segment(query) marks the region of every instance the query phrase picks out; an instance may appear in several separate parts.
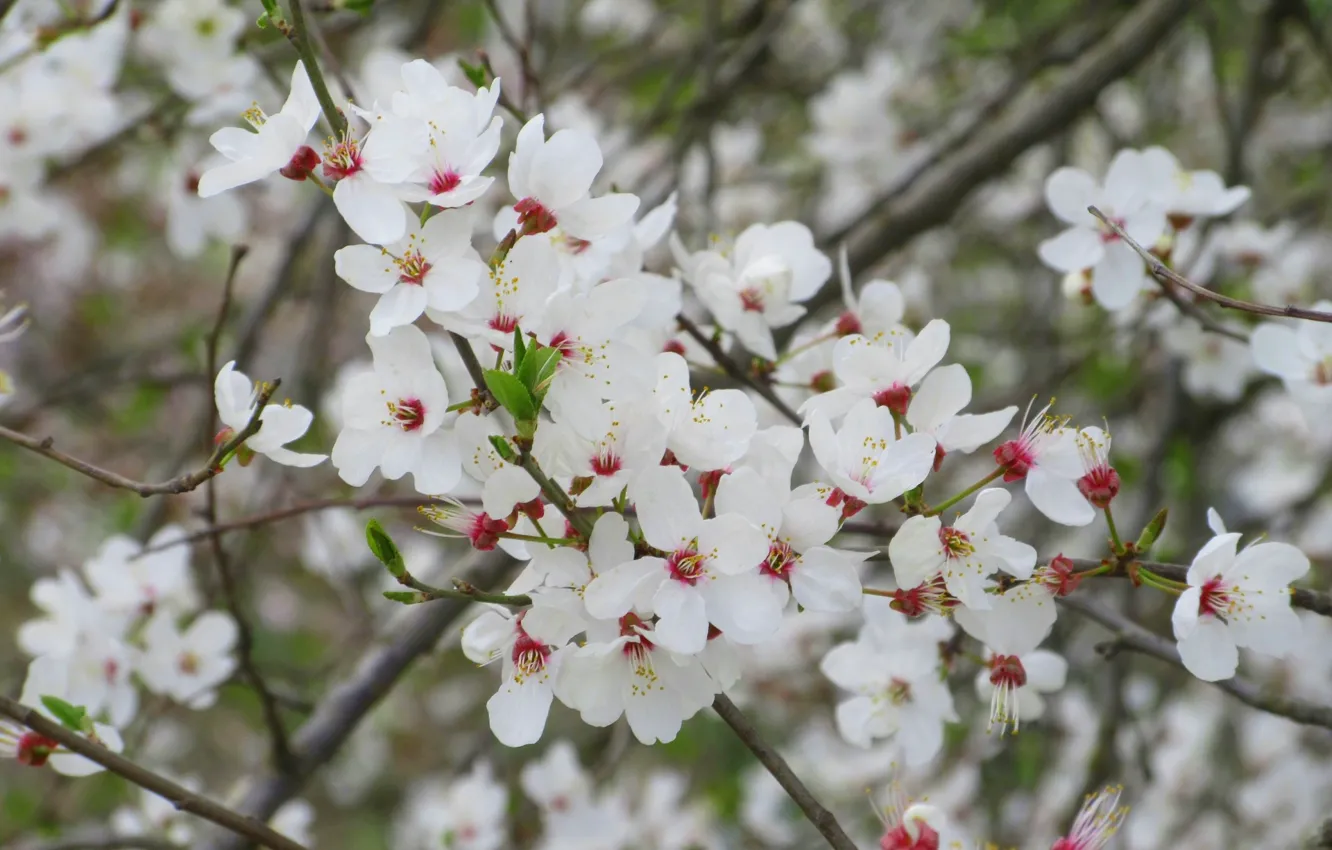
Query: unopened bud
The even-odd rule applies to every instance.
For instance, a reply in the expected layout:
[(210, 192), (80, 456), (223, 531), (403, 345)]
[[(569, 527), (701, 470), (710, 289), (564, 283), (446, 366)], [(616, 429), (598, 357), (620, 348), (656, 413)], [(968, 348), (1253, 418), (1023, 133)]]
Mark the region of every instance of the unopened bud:
[(307, 145), (303, 145), (294, 153), (288, 163), (279, 170), (280, 175), (288, 179), (296, 181), (304, 181), (321, 162), (319, 154), (311, 147)]
[(1159, 537), (1165, 527), (1168, 517), (1168, 508), (1162, 508), (1152, 519), (1144, 529), (1136, 544), (1136, 548), (1139, 553), (1146, 553)]

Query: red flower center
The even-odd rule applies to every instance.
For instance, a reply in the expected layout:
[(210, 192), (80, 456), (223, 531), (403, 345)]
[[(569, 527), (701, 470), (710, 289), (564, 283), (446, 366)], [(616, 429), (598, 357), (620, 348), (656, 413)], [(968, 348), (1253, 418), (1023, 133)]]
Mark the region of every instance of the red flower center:
[(789, 581), (790, 569), (797, 563), (797, 557), (789, 543), (782, 541), (776, 541), (770, 544), (769, 552), (765, 560), (759, 565), (761, 573), (776, 578)]
[(325, 177), (337, 180), (345, 179), (361, 171), (363, 167), (362, 155), (359, 149), (359, 141), (351, 137), (345, 137), (330, 147), (326, 146), (325, 150), (324, 163), (322, 170)]
[(422, 402), (416, 398), (408, 398), (388, 403), (388, 408), (392, 422), (406, 432), (412, 432), (421, 428), (424, 422), (425, 410)]
[(839, 488), (835, 488), (825, 501), (827, 505), (835, 507), (841, 506), (843, 519), (849, 519), (865, 508), (868, 503), (847, 494)]
[(33, 767), (40, 767), (45, 765), (49, 757), (59, 746), (58, 742), (34, 732), (26, 732), (19, 738), (17, 748), (17, 759), (20, 764)]
[(495, 519), (483, 512), (474, 515), (469, 526), (466, 531), (468, 538), (474, 548), (481, 551), (491, 551), (496, 547), (501, 535), (509, 530), (509, 524), (503, 519)]
[(520, 621), (517, 627), (518, 635), (511, 653), (512, 662), (520, 675), (535, 675), (544, 670), (548, 659), (552, 651), (552, 647), (546, 645), (529, 635), (523, 628)]
[(598, 476), (611, 476), (622, 469), (622, 460), (612, 451), (603, 449), (591, 459), (591, 464), (594, 474)]
[(904, 825), (900, 824), (887, 832), (881, 839), (879, 845), (882, 850), (938, 850), (940, 843), (940, 838), (937, 832), (927, 824), (917, 820), (915, 824), (918, 831), (917, 837), (913, 839)]
[(518, 320), (516, 316), (501, 314), (497, 314), (490, 319), (488, 324), (491, 329), (507, 334), (511, 334), (517, 326)]
[(845, 336), (854, 334), (858, 334), (862, 332), (862, 325), (860, 320), (854, 312), (848, 310), (842, 313), (837, 320), (835, 326), (835, 331), (838, 336)]
[(290, 180), (301, 181), (306, 180), (308, 176), (321, 162), (320, 156), (309, 145), (303, 145), (295, 151), (288, 163), (279, 170), (280, 175)]
[(696, 585), (703, 573), (705, 558), (692, 548), (675, 550), (667, 559), (667, 567), (673, 579), (692, 586)]
[(1206, 581), (1201, 588), (1199, 604), (1199, 616), (1206, 615), (1220, 616), (1228, 612), (1231, 602), (1230, 595), (1224, 584), (1224, 580), (1219, 576), (1214, 576)]
[(891, 386), (874, 394), (873, 398), (878, 406), (887, 408), (894, 413), (900, 416), (905, 415), (912, 397), (911, 388), (900, 382), (896, 382)]
[(762, 291), (755, 287), (750, 287), (740, 292), (739, 295), (743, 310), (753, 312), (762, 312), (764, 308), (764, 297)]
[(1014, 655), (994, 655), (990, 662), (990, 682), (997, 687), (1019, 688), (1025, 685), (1027, 681), (1027, 675), (1019, 657)]
[(400, 271), (399, 282), (411, 285), (423, 285), (424, 279), (432, 268), (432, 264), (428, 262), (420, 251), (416, 249), (410, 249), (400, 258), (393, 261)]
[(436, 169), (432, 175), (429, 187), (432, 194), (442, 194), (451, 191), (459, 186), (462, 181), (461, 176), (452, 169), (442, 170)]
[(686, 351), (684, 343), (677, 339), (673, 338), (666, 341), (663, 346), (662, 351), (674, 353), (683, 357)]
[(544, 207), (537, 199), (529, 197), (519, 201), (514, 207), (519, 216), (518, 223), (521, 234), (526, 235), (547, 232), (555, 227), (558, 223), (553, 212)]
[[(1104, 224), (1100, 224), (1100, 237), (1103, 244), (1113, 243), (1121, 238), (1116, 233)], [(1126, 225), (1126, 221), (1123, 217), (1111, 216), (1106, 216), (1110, 221), (1123, 230)]]
[(938, 533), (939, 540), (946, 558), (953, 559), (966, 558), (975, 552), (975, 547), (970, 541), (970, 534), (952, 527), (941, 527)]
[(993, 455), (998, 465), (1004, 469), (1003, 481), (1008, 482), (1024, 479), (1036, 461), (1028, 443), (1020, 439), (1014, 439), (1001, 444), (994, 450)]
[(1106, 464), (1101, 464), (1088, 472), (1078, 480), (1077, 485), (1081, 494), (1097, 508), (1105, 509), (1117, 494), (1120, 488), (1120, 477), (1114, 468)]

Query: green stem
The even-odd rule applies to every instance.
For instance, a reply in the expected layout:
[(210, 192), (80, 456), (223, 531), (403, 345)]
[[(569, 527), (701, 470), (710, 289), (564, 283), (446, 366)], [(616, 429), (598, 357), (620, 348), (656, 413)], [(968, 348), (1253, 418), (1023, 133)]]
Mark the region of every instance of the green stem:
[(1004, 468), (1000, 467), (974, 484), (924, 513), (925, 516), (936, 516), (971, 495), (998, 478), (1004, 473)]
[(1116, 527), (1110, 505), (1107, 503), (1104, 509), (1104, 513), (1111, 539), (1114, 555), (1123, 555), (1125, 551), (1124, 547)]
[(521, 465), (537, 483), (549, 502), (567, 518), (574, 528), (584, 540), (590, 540), (592, 529), (591, 524), (586, 516), (580, 513), (567, 493), (556, 483), (547, 476), (530, 454), (524, 453)]
[(779, 366), (798, 355), (813, 348), (837, 337), (837, 333), (834, 331), (817, 337), (791, 349), (777, 358), (774, 362), (774, 366)]
[(454, 412), (471, 408), (476, 406), (476, 401), (470, 397), (467, 399), (454, 404), (447, 407), (445, 412)]
[(306, 71), (326, 119), (333, 131), (335, 137), (342, 137), (347, 131), (347, 120), (335, 105), (310, 42), (301, 0), (290, 0), (292, 32), (289, 37), (304, 63)]
[(1142, 583), (1155, 589), (1177, 596), (1181, 594), (1183, 587), (1175, 587), (1171, 585), (1176, 583), (1164, 578), (1144, 569), (1139, 569), (1138, 575)]
[(512, 532), (506, 532), (499, 535), (503, 538), (532, 542), (543, 543), (552, 547), (570, 545), (576, 541), (565, 538), (553, 538), (543, 535), (530, 535)]
[[(549, 537), (542, 527), (539, 521), (536, 519), (528, 517), (538, 533), (542, 538), (549, 538)], [(547, 545), (552, 549), (556, 548), (554, 544), (548, 543)]]
[(883, 597), (888, 598), (895, 598), (895, 591), (891, 591), (873, 588), (865, 587), (861, 589), (863, 594)]

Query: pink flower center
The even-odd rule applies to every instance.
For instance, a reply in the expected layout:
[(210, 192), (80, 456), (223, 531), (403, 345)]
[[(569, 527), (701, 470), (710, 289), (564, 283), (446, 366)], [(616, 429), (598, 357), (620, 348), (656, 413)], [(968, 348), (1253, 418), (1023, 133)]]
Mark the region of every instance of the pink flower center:
[(432, 175), (429, 187), (431, 192), (437, 195), (451, 191), (459, 186), (462, 181), (461, 176), (452, 169), (441, 170), (437, 168)]
[(765, 560), (759, 565), (761, 573), (776, 578), (789, 581), (790, 570), (797, 562), (797, 557), (789, 543), (782, 541), (776, 541), (770, 544), (769, 552)]
[(497, 314), (490, 319), (488, 324), (491, 329), (507, 334), (511, 334), (517, 326), (518, 320), (516, 316), (501, 314)]
[(1065, 597), (1074, 591), (1080, 583), (1082, 577), (1077, 575), (1073, 562), (1061, 554), (1053, 558), (1048, 566), (1040, 568), (1035, 573), (1034, 580), (1048, 589), (1056, 596)]
[(1230, 593), (1224, 585), (1224, 580), (1219, 576), (1214, 576), (1206, 581), (1201, 588), (1199, 603), (1199, 616), (1206, 615), (1221, 616), (1229, 611), (1231, 603)]
[(886, 832), (879, 842), (880, 850), (938, 850), (940, 843), (940, 838), (937, 832), (926, 823), (917, 820), (915, 824), (919, 834), (913, 839), (904, 824), (900, 824)]
[(625, 643), (622, 647), (622, 654), (637, 666), (645, 666), (648, 662), (648, 654), (655, 648), (654, 644), (642, 635), (638, 628), (645, 624), (641, 617), (631, 611), (622, 616), (619, 621), (619, 635), (637, 639)]
[(550, 338), (549, 346), (559, 350), (563, 358), (566, 358), (573, 354), (576, 346), (574, 341), (565, 331), (560, 331)]
[(359, 149), (359, 141), (352, 137), (345, 137), (330, 147), (325, 146), (324, 164), (322, 169), (324, 176), (337, 180), (345, 179), (361, 171), (363, 167), (362, 155)]
[(181, 673), (192, 676), (197, 674), (201, 665), (201, 660), (196, 653), (190, 651), (186, 651), (181, 653), (178, 659), (178, 667)]
[(590, 241), (571, 236), (566, 234), (564, 238), (564, 248), (569, 254), (579, 255), (588, 250), (592, 244)]
[[(1103, 244), (1108, 244), (1119, 240), (1121, 238), (1117, 234), (1108, 227), (1101, 223), (1100, 228), (1100, 237)], [(1111, 216), (1107, 218), (1121, 229), (1126, 229), (1126, 221), (1123, 217)]]
[(399, 282), (411, 285), (423, 285), (424, 281), (432, 266), (418, 249), (410, 249), (402, 257), (394, 260), (395, 265), (400, 269)]
[(552, 648), (535, 639), (524, 630), (520, 622), (517, 627), (518, 635), (513, 648), (511, 656), (517, 674), (521, 676), (537, 675), (544, 670), (551, 652)]
[(594, 474), (598, 476), (609, 476), (613, 475), (622, 469), (622, 461), (612, 450), (602, 449), (591, 460), (591, 464)]
[(892, 704), (899, 706), (911, 701), (912, 697), (912, 689), (909, 683), (899, 678), (893, 678), (890, 682), (888, 690), (888, 697)]
[(107, 659), (103, 665), (103, 673), (107, 682), (114, 683), (120, 670), (120, 665), (113, 659)]
[(839, 488), (835, 488), (826, 500), (826, 504), (835, 507), (841, 506), (843, 519), (849, 519), (865, 508), (868, 503), (847, 494)]
[(467, 537), (475, 549), (482, 551), (491, 551), (496, 547), (501, 535), (509, 530), (509, 526), (506, 520), (492, 518), (487, 514), (482, 512), (473, 515), (466, 531)]
[(891, 386), (874, 394), (873, 398), (878, 406), (887, 408), (892, 412), (900, 416), (905, 416), (912, 397), (911, 388), (900, 382), (896, 382)]
[(706, 559), (693, 548), (675, 550), (667, 559), (667, 565), (671, 578), (691, 586), (695, 586), (703, 574)]
[(764, 297), (762, 291), (754, 286), (740, 291), (739, 295), (743, 310), (753, 312), (762, 312), (764, 308)]
[(521, 234), (526, 235), (547, 232), (556, 226), (558, 222), (553, 212), (544, 207), (537, 199), (529, 197), (519, 201), (514, 207), (519, 216), (518, 223)]
[(395, 424), (405, 432), (412, 432), (421, 428), (424, 422), (425, 410), (423, 403), (417, 398), (406, 398), (393, 402), (388, 402), (388, 409), (391, 420), (390, 424)]
[(1097, 508), (1104, 509), (1109, 505), (1120, 490), (1120, 478), (1115, 469), (1107, 464), (1102, 463), (1089, 471), (1077, 481), (1077, 486), (1081, 494)]
[(1014, 655), (994, 655), (990, 662), (990, 682), (998, 688), (1019, 688), (1026, 685), (1027, 675), (1019, 657)]
[(664, 343), (662, 351), (678, 354), (683, 357), (686, 351), (684, 344), (680, 340), (672, 338), (668, 340)]
[(1003, 481), (1008, 482), (1020, 480), (1026, 476), (1036, 461), (1029, 441), (1024, 438), (1019, 438), (1004, 442), (994, 450), (993, 455), (998, 465), (1004, 469)]
[(938, 615), (946, 615), (950, 610), (958, 605), (959, 601), (948, 593), (942, 575), (936, 576), (912, 589), (899, 589), (894, 591), (890, 607), (912, 619), (931, 613)]
[(854, 312), (848, 310), (842, 313), (837, 320), (835, 326), (835, 333), (839, 336), (845, 336), (862, 333), (862, 325), (860, 320)]
[(939, 540), (946, 558), (951, 559), (965, 558), (975, 553), (975, 547), (970, 540), (970, 534), (952, 527), (941, 527), (938, 533)]
[(20, 764), (33, 767), (40, 767), (45, 765), (49, 757), (59, 746), (58, 742), (34, 732), (26, 732), (18, 740), (16, 757)]
[(835, 376), (831, 370), (821, 370), (812, 375), (809, 384), (810, 388), (816, 392), (828, 392), (832, 390), (836, 387), (836, 381)]

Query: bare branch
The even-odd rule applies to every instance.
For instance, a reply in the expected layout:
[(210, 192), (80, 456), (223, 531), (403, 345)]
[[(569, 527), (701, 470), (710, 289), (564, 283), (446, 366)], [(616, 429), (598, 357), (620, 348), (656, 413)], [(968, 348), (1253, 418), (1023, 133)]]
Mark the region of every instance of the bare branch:
[[(1114, 640), (1100, 649), (1105, 654), (1110, 655), (1121, 649), (1127, 649), (1155, 657), (1179, 667), (1184, 667), (1178, 651), (1174, 644), (1103, 605), (1087, 598), (1066, 597), (1056, 600), (1063, 606), (1077, 611), (1094, 620), (1114, 633)], [(1248, 681), (1234, 678), (1211, 683), (1251, 707), (1290, 719), (1298, 723), (1332, 729), (1332, 707), (1317, 705), (1300, 699), (1283, 697), (1265, 692), (1258, 686)]]
[(260, 430), (263, 409), (281, 382), (276, 380), (262, 386), (257, 398), (254, 413), (245, 427), (216, 448), (202, 469), (181, 475), (160, 483), (149, 483), (137, 481), (108, 470), (103, 469), (54, 449), (54, 437), (40, 439), (0, 426), (0, 437), (53, 460), (75, 471), (115, 488), (128, 490), (145, 497), (159, 495), (188, 493), (222, 472), (221, 461), (234, 451), (247, 439)]
[(217, 824), (237, 836), (273, 850), (306, 850), (302, 845), (280, 834), (261, 821), (245, 816), (192, 792), (76, 733), (13, 699), (0, 695), (0, 713), (45, 737), (54, 740), (67, 750), (85, 757), (126, 780), (171, 802), (176, 808)]
[(829, 845), (837, 850), (856, 850), (856, 845), (846, 834), (832, 813), (820, 804), (791, 769), (779, 753), (764, 741), (754, 726), (724, 693), (716, 696), (712, 707), (777, 781), (815, 827), (823, 836)]
[(692, 320), (682, 314), (676, 318), (679, 326), (704, 347), (717, 363), (719, 367), (731, 377), (751, 388), (772, 405), (780, 413), (795, 425), (802, 426), (802, 421), (795, 411), (775, 393), (772, 387), (754, 378), (725, 353), (717, 342), (705, 334)]
[(1332, 322), (1332, 313), (1291, 306), (1280, 307), (1244, 301), (1219, 294), (1193, 282), (1171, 269), (1157, 257), (1126, 233), (1120, 225), (1111, 220), (1094, 205), (1087, 210), (1137, 253), (1147, 266), (1148, 271), (1164, 289), (1173, 284), (1222, 307), (1260, 315), (1302, 319), (1321, 322)]

